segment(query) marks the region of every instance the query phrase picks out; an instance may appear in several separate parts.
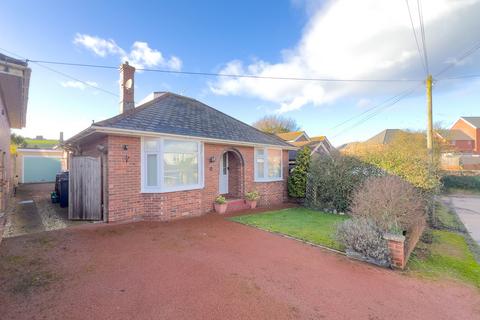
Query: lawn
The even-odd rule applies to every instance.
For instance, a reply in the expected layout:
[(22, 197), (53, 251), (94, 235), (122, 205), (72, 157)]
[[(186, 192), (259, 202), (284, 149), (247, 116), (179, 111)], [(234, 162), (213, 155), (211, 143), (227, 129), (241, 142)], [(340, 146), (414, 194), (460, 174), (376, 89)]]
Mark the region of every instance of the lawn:
[(466, 241), (463, 235), (451, 231), (441, 230), (433, 230), (431, 233), (430, 241), (420, 241), (417, 246), (410, 259), (408, 265), (409, 270), (421, 276), (437, 279), (438, 278), (450, 278), (460, 280), (474, 285), (480, 288), (480, 266), (476, 261), (473, 254), (470, 250)]
[(338, 250), (343, 250), (342, 245), (335, 239), (336, 225), (348, 219), (348, 216), (337, 215), (301, 208), (291, 208), (265, 213), (239, 216), (230, 218), (230, 220), (259, 228), (267, 231), (274, 232), (290, 236), (299, 239)]

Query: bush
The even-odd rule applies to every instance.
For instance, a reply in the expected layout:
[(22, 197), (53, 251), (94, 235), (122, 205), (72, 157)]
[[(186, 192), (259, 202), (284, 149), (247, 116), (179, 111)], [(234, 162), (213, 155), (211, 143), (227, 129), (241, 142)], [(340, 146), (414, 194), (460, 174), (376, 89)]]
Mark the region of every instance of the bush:
[(444, 188), (449, 189), (451, 188), (458, 189), (474, 191), (480, 191), (480, 177), (478, 176), (444, 176), (441, 180), (442, 183)]
[(215, 198), (215, 202), (218, 204), (225, 204), (227, 202), (225, 197), (221, 195), (220, 195)]
[(330, 156), (324, 156), (314, 157), (311, 163), (309, 172), (307, 176), (307, 186), (305, 204), (308, 207), (319, 210), (346, 212), (350, 205), (353, 193), (369, 176), (380, 176), (384, 174), (382, 170), (370, 165), (366, 164), (355, 158), (338, 154)]
[(296, 198), (304, 198), (306, 193), (307, 176), (309, 169), (311, 158), (311, 150), (308, 146), (298, 151), (296, 158), (296, 164), (288, 178), (288, 190), (289, 196)]
[(378, 263), (385, 265), (390, 263), (390, 258), (387, 241), (383, 237), (383, 231), (372, 221), (363, 217), (358, 217), (344, 222), (338, 226), (336, 235), (338, 240), (347, 248), (362, 255), (367, 258), (372, 259)]
[(248, 192), (245, 194), (245, 198), (250, 201), (257, 201), (260, 197), (260, 195), (258, 191), (254, 190), (255, 191)]
[(426, 205), (424, 200), (421, 195), (420, 191), (407, 182), (396, 176), (388, 176), (379, 177), (370, 177), (364, 183), (354, 194), (352, 202), (351, 211), (352, 216), (366, 218), (373, 222), (381, 229), (385, 232), (390, 232), (400, 234), (404, 231), (412, 230), (417, 226), (423, 227), (425, 223), (426, 217), (425, 213)]
[(430, 162), (430, 158), (426, 146), (426, 139), (425, 134), (414, 132), (398, 132), (390, 142), (386, 144), (382, 144), (362, 143), (348, 152), (352, 156), (357, 157), (363, 161), (381, 168), (389, 173), (400, 177), (414, 185), (416, 187), (428, 192), (436, 192), (440, 185), (440, 177), (438, 173), (440, 151), (437, 143), (434, 147), (434, 161), (433, 166)]

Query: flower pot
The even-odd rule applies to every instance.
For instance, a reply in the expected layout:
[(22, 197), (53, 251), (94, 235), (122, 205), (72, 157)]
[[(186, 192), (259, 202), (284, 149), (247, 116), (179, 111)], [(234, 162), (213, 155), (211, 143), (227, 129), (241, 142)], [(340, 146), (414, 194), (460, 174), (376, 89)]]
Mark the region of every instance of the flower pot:
[(227, 203), (220, 204), (218, 203), (214, 203), (214, 207), (215, 211), (216, 212), (220, 214), (224, 214), (226, 212), (227, 208)]
[(257, 205), (257, 200), (246, 200), (246, 202), (249, 206), (251, 209), (255, 209)]

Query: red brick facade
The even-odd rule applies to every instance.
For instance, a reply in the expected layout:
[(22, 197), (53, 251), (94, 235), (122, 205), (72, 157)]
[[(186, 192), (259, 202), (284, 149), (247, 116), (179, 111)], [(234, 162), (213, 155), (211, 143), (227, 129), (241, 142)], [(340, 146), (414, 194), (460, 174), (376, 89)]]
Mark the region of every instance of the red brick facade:
[[(254, 182), (254, 147), (236, 146), (204, 143), (204, 185), (203, 189), (161, 193), (141, 193), (141, 137), (116, 136), (110, 135), (104, 139), (94, 141), (87, 145), (82, 146), (82, 155), (100, 156), (96, 146), (102, 144), (107, 148), (108, 174), (108, 221), (114, 221), (144, 219), (170, 220), (188, 216), (198, 216), (212, 211), (214, 200), (219, 192), (219, 181), (220, 159), (223, 153), (229, 150), (241, 155), (242, 159), (232, 160), (240, 163), (230, 163), (238, 170), (243, 170), (242, 180), (233, 183), (233, 187), (240, 193), (256, 190), (262, 195), (258, 205), (263, 206), (275, 205), (287, 201), (288, 150), (283, 150), (283, 180), (274, 182)], [(208, 161), (212, 156), (216, 159), (215, 163)], [(124, 145), (128, 145), (128, 150), (124, 150)]]
[(473, 145), (467, 142), (469, 141), (458, 140), (455, 142), (455, 146), (458, 151), (465, 152), (471, 152), (475, 153), (480, 154), (480, 128), (476, 128), (464, 120), (465, 119), (460, 118), (451, 128), (453, 130), (459, 130), (463, 132), (467, 135), (474, 140)]

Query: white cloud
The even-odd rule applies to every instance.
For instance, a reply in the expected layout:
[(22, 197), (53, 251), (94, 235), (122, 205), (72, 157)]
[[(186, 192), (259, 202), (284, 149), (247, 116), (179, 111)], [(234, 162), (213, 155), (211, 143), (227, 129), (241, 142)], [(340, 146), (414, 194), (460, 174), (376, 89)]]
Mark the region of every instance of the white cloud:
[[(233, 60), (225, 64), (220, 72), (234, 74), (251, 74), (259, 76), (352, 79), (383, 79), (396, 78), (400, 79), (423, 78), (421, 63), (414, 40), (405, 1), (365, 0), (332, 0), (312, 14), (300, 40), (294, 48), (283, 51), (283, 57), (280, 62), (271, 62), (260, 60), (247, 64), (239, 60)], [(331, 83), (307, 81), (294, 81), (241, 78), (228, 78), (224, 77), (208, 84), (210, 89), (216, 95), (246, 95), (275, 103), (279, 106), (277, 112), (285, 112), (295, 110), (309, 104), (317, 106), (332, 102), (341, 97), (377, 93), (384, 94), (397, 93), (412, 84), (398, 83)], [(458, 56), (464, 48), (477, 41), (475, 33), (470, 31), (480, 28), (480, 3), (476, 0), (459, 1), (451, 0), (422, 0), (429, 61), (434, 73), (445, 66), (447, 57)], [(418, 29), (418, 14), (412, 0), (410, 5)]]
[(86, 81), (85, 83), (78, 81), (65, 81), (60, 83), (62, 87), (67, 88), (73, 88), (77, 89), (84, 90), (90, 86), (97, 87), (98, 87), (98, 84), (96, 82), (90, 81)]
[(114, 40), (110, 39), (104, 39), (99, 37), (77, 33), (73, 42), (76, 45), (83, 47), (101, 57), (105, 57), (109, 55), (118, 56), (122, 62), (125, 61), (129, 61), (129, 63), (137, 68), (152, 67), (162, 67), (174, 70), (180, 70), (182, 66), (182, 61), (177, 56), (172, 56), (169, 58), (165, 58), (161, 52), (155, 49), (152, 49), (147, 42), (135, 41), (132, 46), (130, 53), (118, 46)]
[(118, 54), (123, 55), (125, 54), (124, 50), (117, 45), (114, 40), (110, 39), (105, 39), (94, 36), (83, 34), (77, 33), (75, 37), (73, 42), (77, 45), (82, 46), (92, 51), (97, 55), (103, 57), (110, 55), (114, 55)]

